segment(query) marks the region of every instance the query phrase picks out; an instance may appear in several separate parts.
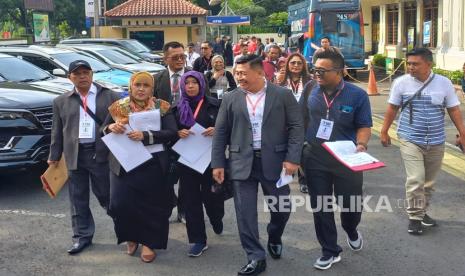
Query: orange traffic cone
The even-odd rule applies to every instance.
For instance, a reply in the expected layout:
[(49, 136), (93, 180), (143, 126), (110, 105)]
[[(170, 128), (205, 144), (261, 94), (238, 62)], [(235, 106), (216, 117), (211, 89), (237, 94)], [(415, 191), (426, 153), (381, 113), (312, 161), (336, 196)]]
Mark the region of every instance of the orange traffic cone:
[(373, 66), (370, 63), (370, 68), (369, 79), (368, 83), (367, 92), (369, 96), (379, 95), (377, 87), (376, 82), (375, 74)]

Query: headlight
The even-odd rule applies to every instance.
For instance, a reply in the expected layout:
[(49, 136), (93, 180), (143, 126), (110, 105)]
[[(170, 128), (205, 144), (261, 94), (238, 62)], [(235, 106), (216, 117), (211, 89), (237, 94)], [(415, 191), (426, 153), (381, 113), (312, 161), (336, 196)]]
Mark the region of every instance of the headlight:
[(13, 120), (23, 118), (24, 113), (20, 112), (8, 111), (0, 111), (0, 120)]

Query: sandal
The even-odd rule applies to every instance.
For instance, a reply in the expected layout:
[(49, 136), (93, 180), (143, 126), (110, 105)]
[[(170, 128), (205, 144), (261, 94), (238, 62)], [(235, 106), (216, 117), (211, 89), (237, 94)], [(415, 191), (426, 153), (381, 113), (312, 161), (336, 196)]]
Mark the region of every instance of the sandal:
[(146, 263), (150, 263), (154, 261), (155, 260), (157, 256), (156, 252), (152, 250), (148, 247), (144, 246), (142, 246), (142, 250), (141, 255), (140, 257), (142, 261)]
[(127, 251), (126, 253), (131, 256), (133, 256), (137, 250), (139, 245), (139, 244), (134, 242), (128, 241), (127, 244)]

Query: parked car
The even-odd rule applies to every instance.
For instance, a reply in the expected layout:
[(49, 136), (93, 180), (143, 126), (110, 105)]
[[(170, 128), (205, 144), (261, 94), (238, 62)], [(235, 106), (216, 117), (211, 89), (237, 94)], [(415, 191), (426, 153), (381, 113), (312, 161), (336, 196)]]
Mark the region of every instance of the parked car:
[(45, 89), (31, 83), (11, 82), (0, 77), (0, 171), (14, 171), (34, 166), (46, 160), (48, 157), (50, 141), (50, 135), (52, 124), (52, 100), (63, 92), (57, 90)]
[(71, 62), (77, 60), (86, 60), (92, 67), (94, 74), (94, 80), (103, 86), (118, 92), (127, 91), (128, 86), (131, 75), (128, 71), (112, 68), (104, 63), (88, 55), (70, 50), (55, 47), (39, 46), (34, 45), (32, 46), (0, 47), (0, 53), (3, 53), (14, 56), (27, 61), (56, 76), (66, 77), (68, 73), (68, 67)]
[(136, 54), (148, 61), (158, 63), (163, 65), (163, 60), (162, 56), (154, 53), (146, 46), (138, 41), (134, 39), (122, 39), (100, 38), (81, 38), (77, 39), (68, 39), (60, 41), (60, 44), (103, 44), (122, 47), (126, 49), (132, 53)]
[(79, 52), (83, 52), (90, 55), (99, 60), (111, 66), (111, 67), (129, 71), (133, 73), (141, 71), (146, 71), (155, 74), (166, 69), (165, 67), (159, 64), (144, 61), (144, 60), (138, 57), (133, 55), (125, 50), (121, 48), (113, 46), (101, 45), (84, 45), (69, 45), (63, 44), (58, 47), (62, 48), (65, 47), (69, 49), (73, 49)]
[(0, 54), (0, 75), (3, 80), (7, 81), (24, 83), (28, 83), (36, 87), (46, 89), (57, 90), (63, 92), (71, 90), (73, 86), (72, 82), (68, 79), (55, 76), (28, 62), (6, 54)]

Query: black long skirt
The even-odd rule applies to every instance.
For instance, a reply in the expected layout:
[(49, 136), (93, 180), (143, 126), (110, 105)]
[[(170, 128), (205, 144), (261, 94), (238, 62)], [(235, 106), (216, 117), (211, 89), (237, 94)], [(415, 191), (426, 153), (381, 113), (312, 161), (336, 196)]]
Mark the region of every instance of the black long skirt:
[(169, 185), (166, 181), (166, 178), (162, 171), (158, 157), (155, 155), (153, 158), (128, 173), (121, 169), (120, 177), (113, 173), (110, 176), (110, 214), (114, 218), (116, 235), (118, 244), (123, 242), (130, 241), (142, 244), (152, 249), (166, 249), (167, 245), (169, 229), (169, 219), (172, 207)]

